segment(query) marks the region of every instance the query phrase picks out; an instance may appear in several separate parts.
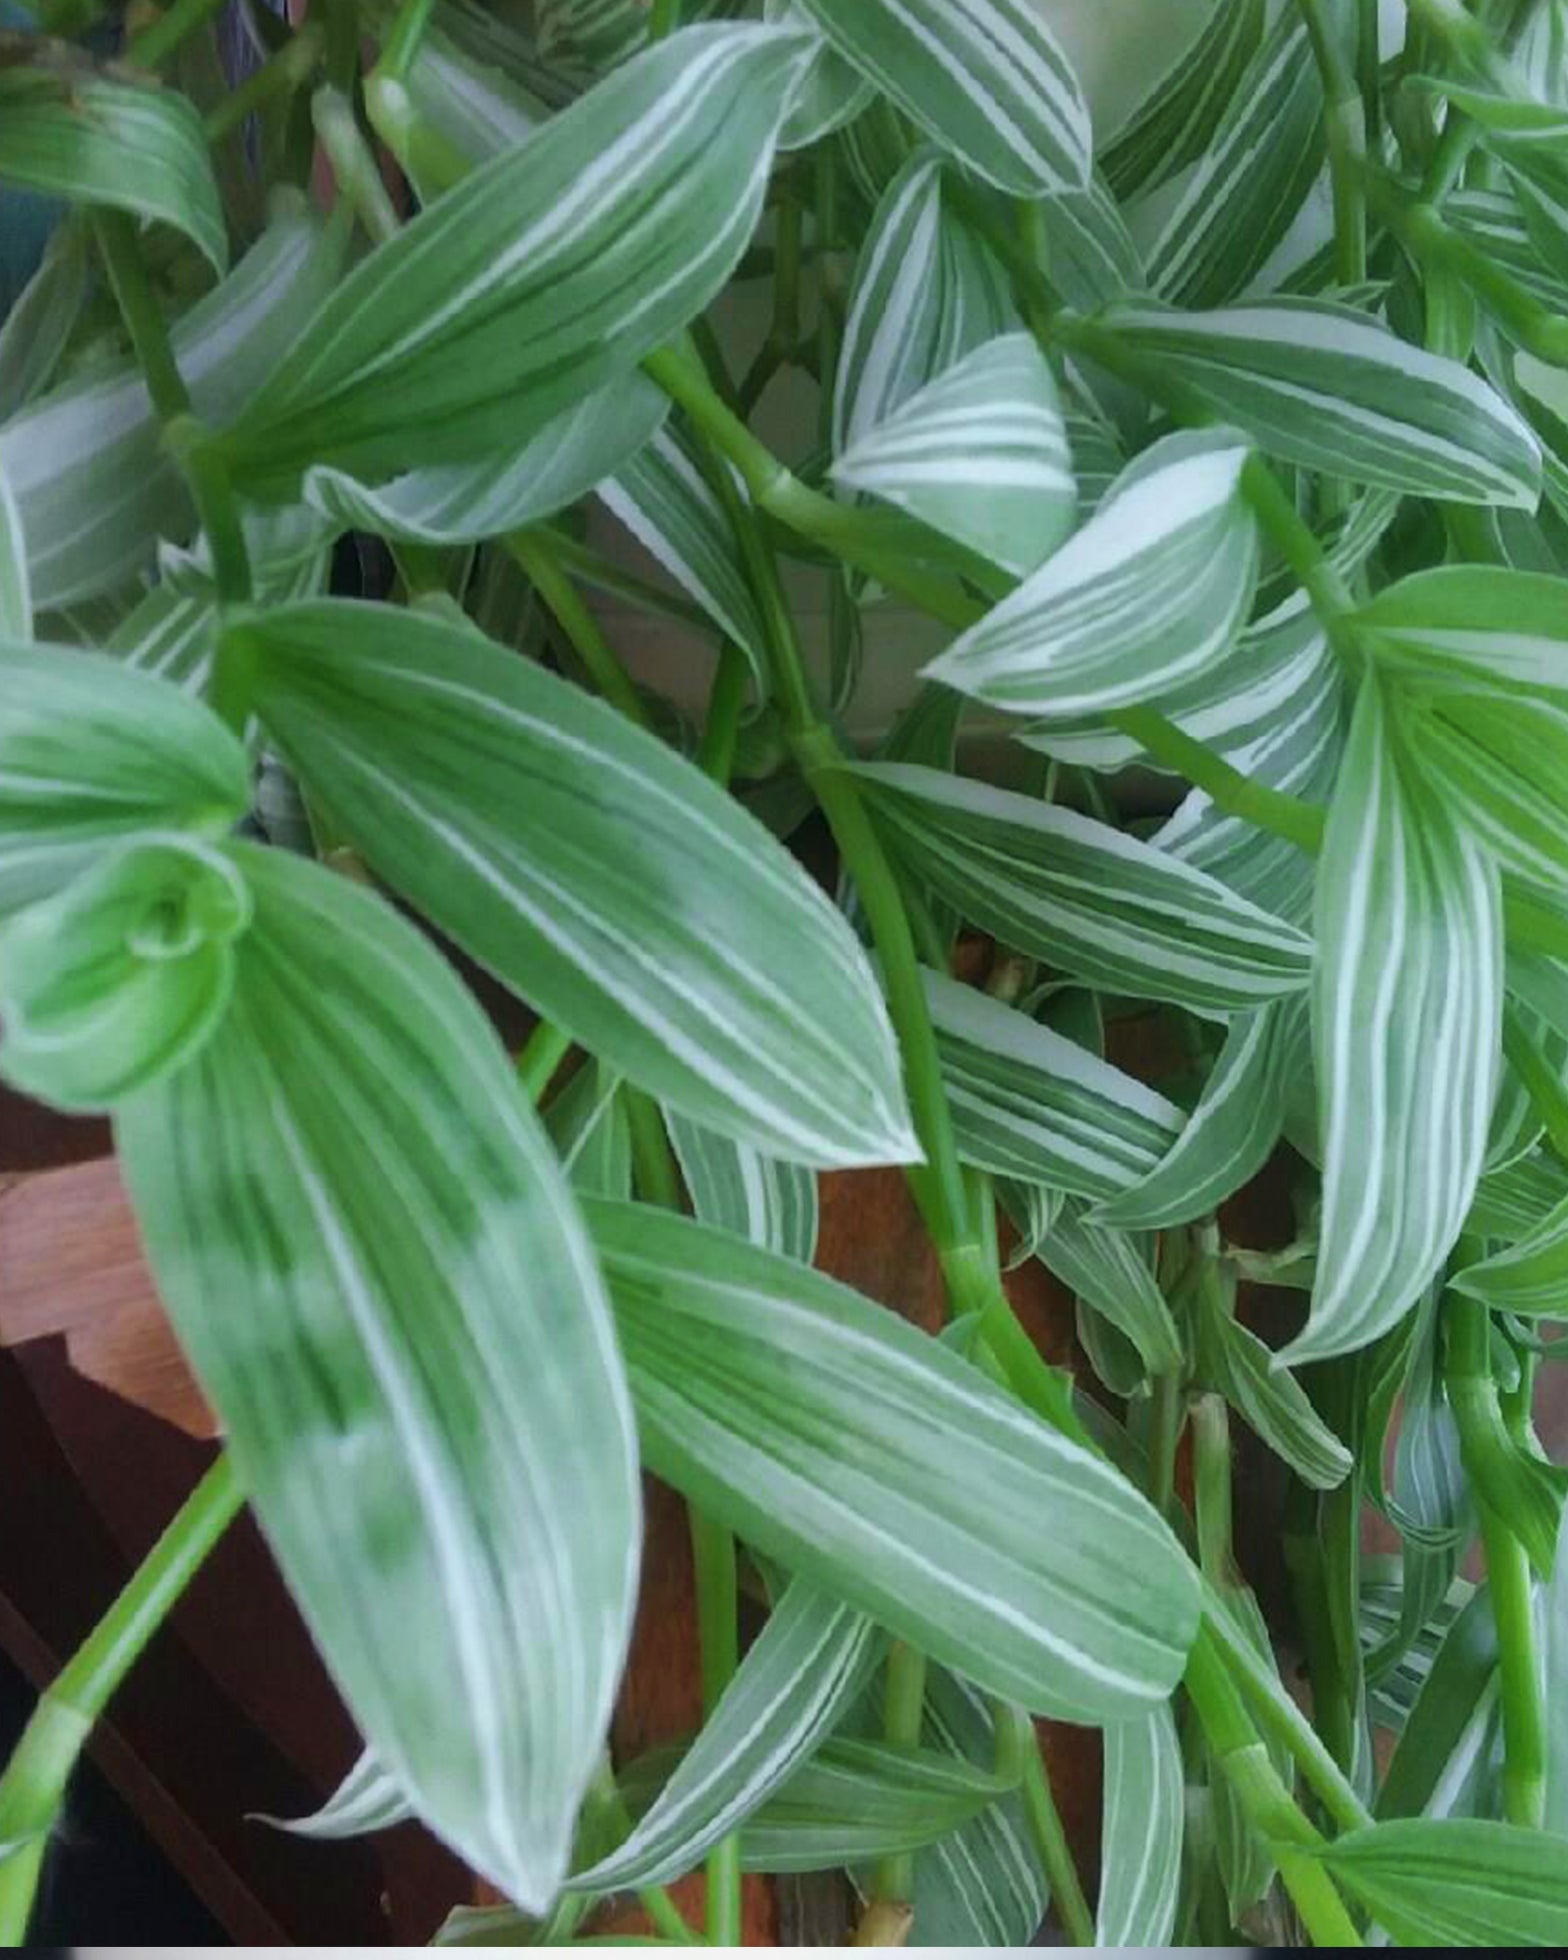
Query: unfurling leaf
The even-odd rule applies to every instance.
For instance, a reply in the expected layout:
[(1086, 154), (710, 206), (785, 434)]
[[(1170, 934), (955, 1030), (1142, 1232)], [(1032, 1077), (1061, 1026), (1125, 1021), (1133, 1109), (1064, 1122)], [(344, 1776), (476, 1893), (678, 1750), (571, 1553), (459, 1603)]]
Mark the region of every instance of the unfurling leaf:
[(235, 946), (234, 995), (222, 1025), (189, 1064), (122, 1104), (115, 1121), (121, 1161), (158, 1286), (197, 1374), (222, 1419), (236, 1468), (309, 1627), (373, 1754), (431, 1827), (524, 1906), (542, 1910), (565, 1874), (578, 1801), (600, 1751), (634, 1606), (640, 1504), (631, 1413), (596, 1263), (564, 1178), (488, 1024), (437, 953), (385, 904), (351, 882), (283, 853), (231, 846), (255, 902), (251, 928)]
[(1197, 1618), (1197, 1577), (1154, 1510), (1114, 1470), (1022, 1409), (948, 1348), (832, 1280), (689, 1220), (639, 1207), (593, 1205), (588, 1216), (611, 1289), (648, 1465), (750, 1543), (853, 1604), (991, 1692), (1070, 1720), (1116, 1719), (1164, 1697), (1181, 1673)]
[(1463, 1225), (1482, 1168), (1497, 1077), (1502, 987), (1499, 880), (1495, 866), (1414, 767), (1384, 682), (1370, 674), (1364, 682), (1327, 829), (1318, 882), (1318, 961), (1314, 984), (1314, 1027), (1325, 1198), (1309, 1325), (1286, 1352), (1292, 1362), (1352, 1351), (1393, 1326), (1428, 1286)]
[(389, 607), (334, 601), (265, 610), (237, 631), (255, 666), (255, 704), (272, 737), (324, 812), (375, 869), (467, 950), (588, 1050), (676, 1108), (756, 1149), (814, 1165), (911, 1161), (916, 1155), (889, 1025), (869, 965), (840, 914), (777, 842), (694, 766), (593, 698), (463, 626)]

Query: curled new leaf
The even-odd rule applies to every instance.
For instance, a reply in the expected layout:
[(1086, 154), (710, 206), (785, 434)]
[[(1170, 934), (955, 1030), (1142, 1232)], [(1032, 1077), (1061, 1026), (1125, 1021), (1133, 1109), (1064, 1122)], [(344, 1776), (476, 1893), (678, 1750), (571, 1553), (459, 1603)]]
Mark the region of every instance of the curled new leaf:
[(209, 1036), (225, 1012), (233, 982), (233, 943), (248, 927), (251, 901), (233, 858), (194, 840), (156, 834), (131, 839), (82, 873), (60, 893), (20, 912), (0, 928), (0, 1072), (17, 1088), (63, 1108), (106, 1109), (186, 1061)]

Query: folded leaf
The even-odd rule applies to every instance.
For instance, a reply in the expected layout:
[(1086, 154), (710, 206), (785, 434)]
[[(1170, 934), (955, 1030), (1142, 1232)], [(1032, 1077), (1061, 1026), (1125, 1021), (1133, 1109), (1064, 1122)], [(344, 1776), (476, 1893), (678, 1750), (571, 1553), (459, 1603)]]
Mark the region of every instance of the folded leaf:
[(810, 1265), (815, 1253), (818, 1227), (818, 1198), (815, 1174), (805, 1167), (761, 1154), (701, 1126), (674, 1110), (665, 1111), (666, 1124), (695, 1217), (783, 1255)]
[(1473, 1819), (1422, 1819), (1389, 1820), (1336, 1839), (1321, 1855), (1331, 1874), (1403, 1944), (1439, 1948), (1462, 1946), (1562, 1946), (1568, 1939), (1568, 1840), (1518, 1826)]
[(226, 227), (200, 116), (184, 93), (134, 81), (105, 79), (85, 60), (80, 73), (58, 73), (41, 65), (9, 67), (0, 72), (0, 183), (58, 195), (75, 203), (120, 209), (144, 220), (162, 221), (187, 235), (220, 276), (227, 267)]
[(420, 910), (590, 1052), (698, 1121), (763, 1151), (818, 1165), (910, 1161), (915, 1153), (890, 1029), (865, 956), (824, 894), (766, 831), (692, 765), (597, 701), (469, 629), (407, 611), (338, 601), (270, 609), (242, 628), (256, 665), (255, 704), (274, 740), (338, 831)]
[(612, 1853), (572, 1878), (571, 1890), (596, 1891), (664, 1883), (692, 1869), (711, 1846), (752, 1816), (811, 1757), (867, 1682), (884, 1643), (870, 1620), (802, 1581), (792, 1581), (705, 1725), (629, 1838)]
[[(183, 480), (168, 454), (140, 373), (128, 367), (88, 372), (41, 397), (0, 428), (0, 468), (10, 479), (26, 541), (34, 608), (41, 612), (123, 586), (151, 564), (157, 540), (189, 536), (196, 525)], [(172, 346), (198, 416), (217, 421), (237, 411), (279, 359), (283, 344), (276, 322), (308, 316), (333, 283), (344, 242), (341, 227), (325, 229), (303, 203), (284, 196), (274, 220), (233, 272), (171, 328)]]
[(1194, 679), (1229, 653), (1247, 619), (1257, 575), (1259, 550), (1256, 522), (1239, 489), (1248, 447), (1223, 435), (1172, 436), (1136, 461), (1084, 527), (925, 670), (926, 676), (1009, 712), (1071, 717), (1140, 702)]
[(1152, 1168), (1179, 1130), (1181, 1115), (1173, 1104), (1085, 1048), (976, 989), (927, 968), (922, 977), (941, 1056), (944, 1081), (962, 1156), (990, 1173), (1098, 1198), (1116, 1193)]
[(1542, 463), (1539, 441), (1513, 406), (1467, 368), (1404, 342), (1365, 315), (1335, 303), (1278, 299), (1195, 314), (1129, 304), (1109, 309), (1103, 323), (1128, 352), (1158, 365), (1160, 373), (1223, 420), (1244, 430), (1265, 452), (1324, 474), (1431, 498), (1534, 509), (1540, 496)]
[(254, 897), (254, 922), (237, 947), (234, 998), (224, 1025), (188, 1065), (117, 1112), (118, 1150), (156, 1280), (186, 1351), (223, 1422), (236, 1467), (295, 1597), (368, 1745), (427, 1824), (526, 1907), (543, 1909), (565, 1873), (578, 1801), (600, 1751), (635, 1601), (640, 1499), (631, 1413), (594, 1257), (553, 1156), (484, 1017), (428, 942), (371, 893), (300, 858), (243, 845), (231, 847)]
[(1090, 1222), (1081, 1203), (1069, 1199), (1035, 1251), (1043, 1263), (1086, 1304), (1130, 1341), (1147, 1373), (1167, 1373), (1182, 1361), (1183, 1345), (1168, 1306), (1153, 1274), (1151, 1241)]
[(0, 930), (0, 1072), (14, 1087), (58, 1107), (81, 1110), (105, 1109), (184, 1063), (208, 1039), (227, 1009), (233, 982), (233, 941), (249, 927), (250, 903), (243, 879), (226, 854), (194, 839), (148, 832), (119, 843), (80, 873), (64, 890), (14, 915)]
[(387, 1829), (412, 1819), (416, 1815), (397, 1784), (368, 1750), (363, 1752), (325, 1805), (309, 1815), (295, 1819), (268, 1819), (297, 1836), (330, 1841), (346, 1839)]
[(1204, 154), (1263, 37), (1266, 0), (1232, 0), (1231, 4), (1212, 9), (1192, 45), (1174, 69), (1158, 83), (1104, 148), (1100, 162), (1111, 190), (1121, 200), (1154, 189)]
[(1098, 1206), (1092, 1216), (1097, 1223), (1149, 1230), (1187, 1223), (1213, 1211), (1261, 1169), (1277, 1143), (1283, 1127), (1287, 1081), (1305, 1060), (1304, 1019), (1295, 1000), (1289, 1000), (1234, 1017), (1197, 1103), (1173, 1146), (1150, 1173)]
[(630, 1130), (618, 1075), (590, 1057), (577, 1070), (544, 1111), (545, 1124), (572, 1187), (578, 1195), (628, 1199), (632, 1196), (633, 1172)]
[(1166, 1703), (1133, 1720), (1107, 1725), (1104, 1735), (1104, 1784), (1100, 1891), (1096, 1916), (1096, 1945), (1104, 1947), (1166, 1947), (1171, 1941), (1180, 1889), (1185, 1811), (1185, 1791), (1181, 1750), (1170, 1706)]
[(336, 290), (218, 445), (237, 481), (284, 495), (312, 463), (326, 463), (362, 476), (485, 457), (535, 434), (552, 418), (631, 367), (703, 310), (733, 271), (759, 214), (778, 130), (812, 43), (786, 30), (742, 24), (688, 29), (635, 56), (522, 144), (485, 164), (362, 261)]
[(876, 97), (873, 83), (853, 67), (819, 29), (800, 0), (765, 0), (764, 18), (782, 25), (810, 29), (817, 39), (817, 51), (800, 82), (779, 139), (780, 150), (806, 149), (851, 121)]
[(1445, 680), (1478, 681), (1568, 698), (1568, 586), (1559, 578), (1492, 565), (1454, 565), (1417, 573), (1386, 588), (1355, 614), (1357, 626), (1367, 634), (1380, 657), (1406, 670), (1425, 689), (1440, 689)]
[(983, 344), (904, 401), (884, 422), (865, 432), (837, 459), (834, 478), (846, 488), (871, 492), (1021, 577), (1062, 544), (1074, 522), (1077, 495), (1055, 379), (1032, 334), (1009, 334)]
[(482, 460), (413, 470), (379, 486), (364, 485), (343, 471), (318, 466), (306, 471), (301, 492), (308, 505), (345, 528), (359, 528), (385, 537), (441, 545), (477, 541), (540, 522), (591, 492), (655, 435), (666, 414), (669, 399), (640, 372), (633, 371), (586, 395), (513, 450)]
[(944, 148), (998, 188), (1026, 196), (1087, 182), (1092, 140), (1087, 103), (1072, 68), (1037, 9), (1024, 0), (800, 0), (804, 8), (848, 59)]
[[(1293, 7), (1283, 11), (1235, 86), (1211, 141), (1169, 212), (1148, 255), (1150, 285), (1164, 299), (1191, 308), (1228, 302), (1250, 286), (1294, 223), (1322, 167), (1324, 98), (1320, 75), (1302, 13)], [(1349, 0), (1326, 0), (1331, 32), (1341, 31), (1350, 11)], [(1246, 12), (1244, 8), (1221, 8), (1218, 12)]]
[(916, 873), (972, 923), (1094, 985), (1221, 1014), (1304, 988), (1309, 976), (1310, 943), (1302, 934), (1170, 856), (1090, 818), (1037, 800), (918, 766), (876, 763), (856, 771), (890, 840)]
[(220, 837), (244, 814), (250, 800), (245, 754), (230, 732), (200, 704), (148, 676), (129, 672), (116, 660), (63, 647), (0, 643), (0, 919), (60, 889), (112, 841), (143, 830), (187, 831), (199, 836)]
[(1276, 1363), (1274, 1351), (1235, 1318), (1235, 1281), (1228, 1276), (1200, 1287), (1197, 1305), (1198, 1358), (1201, 1378), (1229, 1403), (1253, 1431), (1310, 1489), (1327, 1490), (1341, 1485), (1353, 1465), (1351, 1452), (1326, 1424), (1294, 1376)]
[(1181, 1672), (1197, 1618), (1196, 1577), (1156, 1513), (1116, 1472), (1024, 1411), (944, 1345), (822, 1275), (672, 1214), (598, 1204), (589, 1217), (613, 1295), (648, 1466), (758, 1548), (841, 1596), (990, 1692), (1072, 1720), (1110, 1719), (1162, 1698)]
[(1318, 962), (1312, 1003), (1325, 1183), (1320, 1248), (1308, 1326), (1286, 1352), (1291, 1362), (1354, 1350), (1395, 1324), (1430, 1283), (1461, 1229), (1481, 1172), (1496, 1084), (1502, 995), (1500, 900), (1496, 867), (1413, 766), (1383, 683), (1374, 675), (1364, 680), (1328, 825), (1318, 882)]

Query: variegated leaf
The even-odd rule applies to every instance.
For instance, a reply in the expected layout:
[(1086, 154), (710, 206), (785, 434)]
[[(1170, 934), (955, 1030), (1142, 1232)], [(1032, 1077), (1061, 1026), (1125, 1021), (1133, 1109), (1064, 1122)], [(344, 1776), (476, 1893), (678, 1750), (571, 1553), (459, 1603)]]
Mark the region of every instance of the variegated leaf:
[(818, 50), (799, 85), (778, 141), (782, 151), (808, 148), (851, 121), (875, 98), (875, 84), (853, 67), (819, 29), (800, 0), (765, 0), (764, 17), (783, 26), (811, 27), (817, 36)]
[(1267, 0), (1230, 0), (1211, 9), (1203, 27), (1175, 68), (1157, 84), (1105, 147), (1101, 161), (1110, 188), (1121, 200), (1154, 190), (1206, 152), (1217, 127), (1237, 93), (1263, 37)]
[(1413, 767), (1382, 680), (1365, 679), (1329, 819), (1318, 883), (1318, 961), (1314, 984), (1314, 1038), (1324, 1159), (1324, 1206), (1316, 1277), (1308, 1326), (1286, 1352), (1292, 1362), (1352, 1351), (1395, 1324), (1420, 1296), (1454, 1244), (1481, 1172), (1496, 1082), (1502, 994), (1500, 899), (1497, 870)]
[(1180, 1889), (1185, 1809), (1185, 1786), (1181, 1749), (1171, 1708), (1166, 1704), (1130, 1721), (1107, 1725), (1104, 1734), (1104, 1780), (1100, 1890), (1096, 1915), (1096, 1945), (1104, 1947), (1166, 1947), (1172, 1938)]
[(984, 343), (903, 402), (885, 421), (865, 432), (838, 457), (833, 474), (843, 487), (874, 494), (968, 546), (1016, 576), (1024, 576), (1057, 548), (1073, 528), (1077, 495), (1057, 388), (1049, 365), (1031, 334), (1015, 333)]
[(397, 1784), (369, 1750), (363, 1751), (328, 1801), (315, 1812), (297, 1819), (268, 1819), (297, 1836), (332, 1841), (354, 1837), (390, 1828), (414, 1818), (415, 1812)]
[(81, 311), (89, 289), (89, 240), (85, 225), (68, 218), (53, 231), (37, 270), (0, 320), (0, 426), (10, 419), (47, 387)]
[(819, 1215), (816, 1176), (809, 1168), (760, 1153), (700, 1125), (673, 1109), (665, 1111), (665, 1121), (695, 1217), (782, 1255), (810, 1265), (815, 1255)]
[(1166, 1373), (1180, 1365), (1183, 1351), (1180, 1335), (1153, 1272), (1153, 1238), (1090, 1222), (1081, 1201), (1069, 1198), (1036, 1249), (1036, 1256), (1076, 1295), (1129, 1341), (1149, 1374)]
[(1071, 717), (1104, 712), (1193, 682), (1231, 650), (1247, 618), (1259, 566), (1257, 522), (1241, 493), (1241, 473), (1249, 452), (1244, 442), (1208, 433), (1172, 436), (1132, 464), (1089, 523), (925, 670), (928, 677), (1011, 713)]
[(998, 188), (1026, 196), (1088, 181), (1092, 140), (1088, 107), (1075, 74), (1038, 10), (1025, 0), (799, 0), (843, 54), (938, 143)]
[(0, 461), (0, 639), (25, 643), (32, 635), (32, 605), (26, 546), (19, 509), (2, 461)]

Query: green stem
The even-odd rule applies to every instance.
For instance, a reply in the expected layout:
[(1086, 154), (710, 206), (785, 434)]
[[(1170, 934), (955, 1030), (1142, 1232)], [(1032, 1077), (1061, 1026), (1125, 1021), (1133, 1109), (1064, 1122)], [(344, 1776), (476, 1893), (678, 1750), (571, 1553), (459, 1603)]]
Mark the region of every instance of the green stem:
[(727, 784), (732, 773), (739, 725), (749, 685), (750, 669), (745, 654), (733, 643), (726, 641), (721, 648), (710, 693), (706, 721), (696, 757), (697, 765), (716, 782)]
[(1096, 1944), (1094, 1923), (1065, 1834), (1032, 1720), (1020, 1712), (1020, 1719), (1029, 1726), (1031, 1745), (1024, 1756), (1022, 1795), (1030, 1835), (1047, 1876), (1052, 1902), (1059, 1920), (1072, 1945), (1091, 1948)]
[(1364, 281), (1367, 267), (1366, 203), (1364, 170), (1367, 150), (1367, 110), (1359, 79), (1346, 60), (1333, 27), (1325, 17), (1320, 0), (1297, 0), (1323, 81), (1327, 146), (1333, 195), (1336, 277), (1343, 286)]
[(649, 40), (656, 41), (663, 38), (675, 30), (680, 24), (681, 0), (654, 0), (649, 28)]
[(247, 116), (269, 104), (274, 98), (290, 94), (310, 78), (321, 58), (324, 38), (316, 27), (307, 24), (209, 113), (204, 122), (204, 131), (210, 144), (216, 144), (232, 133)]
[(555, 534), (539, 528), (507, 534), (505, 547), (529, 579), (581, 659), (596, 690), (634, 724), (647, 728), (647, 714), (635, 687), (597, 622), (563, 569), (555, 552)]
[(434, 10), (436, 0), (405, 0), (384, 40), (376, 67), (376, 73), (383, 78), (399, 82), (405, 81), (413, 65)]
[(174, 0), (174, 4), (156, 20), (130, 40), (126, 49), (126, 60), (144, 70), (156, 70), (193, 34), (222, 9), (225, 0)]
[[(1498, 1639), (1504, 1740), (1503, 1801), (1508, 1822), (1539, 1829), (1543, 1822), (1546, 1768), (1546, 1727), (1536, 1646), (1529, 1561), (1523, 1544), (1484, 1496), (1477, 1494), (1477, 1507), (1489, 1590)], [(1489, 1310), (1481, 1303), (1451, 1292), (1444, 1304), (1445, 1384), (1460, 1439), (1462, 1460), (1473, 1481), (1483, 1489), (1487, 1481), (1485, 1458), (1503, 1443), (1496, 1386), (1491, 1367)]]
[[(902, 1641), (896, 1641), (890, 1650), (886, 1671), (883, 1731), (886, 1742), (895, 1749), (912, 1750), (919, 1748), (922, 1735), (927, 1666), (926, 1656)], [(872, 1901), (907, 1907), (912, 1906), (914, 1871), (912, 1854), (900, 1852), (879, 1862), (872, 1880), (871, 1893)]]
[(1176, 1458), (1184, 1421), (1184, 1388), (1180, 1368), (1157, 1374), (1153, 1380), (1149, 1431), (1150, 1499), (1163, 1516), (1169, 1516), (1174, 1500)]
[(0, 1841), (22, 1840), (26, 1848), (0, 1865), (0, 1944), (20, 1944), (25, 1938), (44, 1848), (81, 1750), (108, 1701), (242, 1505), (243, 1497), (227, 1455), (219, 1456), (139, 1566), (111, 1608), (41, 1698), (0, 1780)]
[(1318, 1494), (1293, 1478), (1287, 1494), (1282, 1550), (1310, 1685), (1315, 1726), (1339, 1769), (1348, 1767), (1350, 1742), (1349, 1699), (1339, 1665), (1322, 1532), (1322, 1504)]
[(382, 178), (379, 164), (362, 134), (350, 99), (330, 82), (315, 91), (311, 99), (312, 125), (332, 170), (337, 191), (348, 204), (374, 244), (381, 244), (396, 236), (402, 225)]
[(517, 1072), (524, 1091), (536, 1106), (541, 1102), (548, 1087), (572, 1045), (571, 1037), (553, 1023), (541, 1020), (532, 1031), (517, 1059)]
[(1233, 767), (1223, 756), (1153, 709), (1136, 705), (1107, 717), (1157, 762), (1177, 772), (1210, 797), (1218, 807), (1265, 830), (1289, 839), (1311, 855), (1320, 851), (1327, 810), (1249, 778)]
[(637, 1188), (646, 1203), (677, 1212), (684, 1210), (683, 1184), (659, 1107), (645, 1092), (623, 1082), (620, 1092), (627, 1117)]
[(1207, 1392), (1195, 1398), (1192, 1408), (1194, 1507), (1200, 1569), (1213, 1585), (1223, 1590), (1233, 1586), (1235, 1578), (1232, 1543), (1233, 1500), (1231, 1446), (1227, 1406), (1222, 1397)]
[[(735, 1540), (729, 1530), (689, 1506), (688, 1519), (694, 1562), (704, 1713), (709, 1717), (734, 1677), (739, 1664), (737, 1559)], [(706, 1934), (712, 1945), (724, 1947), (741, 1944), (743, 1897), (739, 1834), (734, 1832), (715, 1844), (706, 1859)]]
[(588, 586), (629, 600), (641, 608), (708, 632), (713, 624), (705, 611), (682, 595), (666, 589), (625, 570), (601, 552), (572, 538), (553, 525), (544, 525), (535, 532), (547, 536), (552, 555), (562, 570)]

